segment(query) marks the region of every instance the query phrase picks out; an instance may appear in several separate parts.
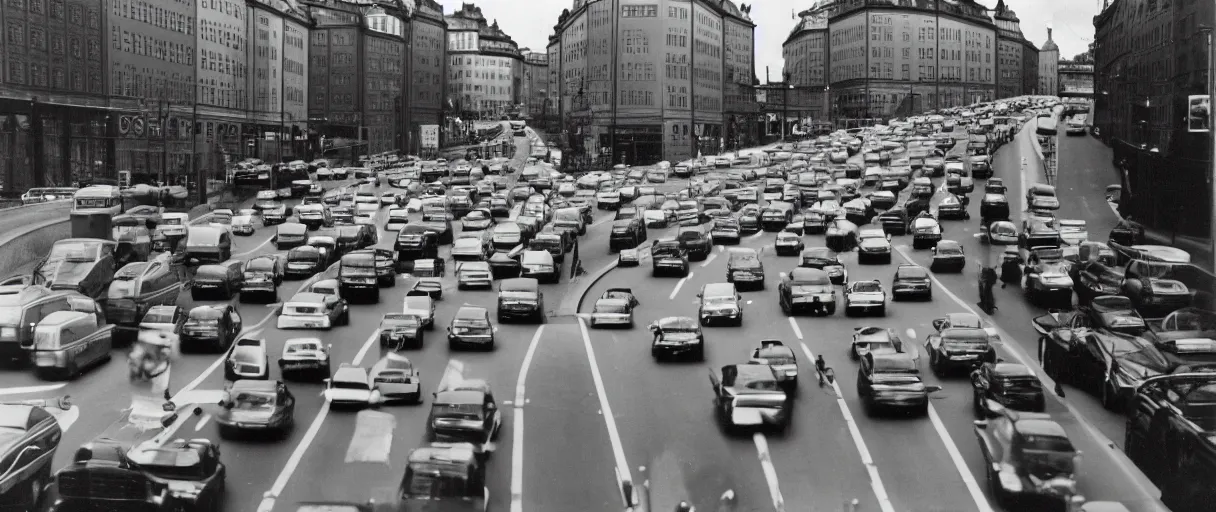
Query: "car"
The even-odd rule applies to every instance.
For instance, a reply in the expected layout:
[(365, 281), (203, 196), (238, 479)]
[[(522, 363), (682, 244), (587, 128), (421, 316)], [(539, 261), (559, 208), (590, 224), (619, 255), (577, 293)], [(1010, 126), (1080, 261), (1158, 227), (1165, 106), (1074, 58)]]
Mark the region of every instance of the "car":
[(834, 315), (836, 307), (836, 292), (829, 275), (823, 270), (811, 268), (798, 267), (791, 270), (783, 276), (778, 286), (779, 302), (784, 313), (788, 316), (795, 315), (805, 311), (814, 314)]
[(906, 344), (895, 330), (890, 328), (871, 326), (854, 328), (850, 350), (851, 360), (858, 361), (867, 354), (905, 354), (919, 366), (920, 355), (915, 346), (910, 344)]
[(1058, 222), (1058, 232), (1062, 244), (1070, 246), (1077, 246), (1088, 241), (1088, 232), (1086, 220), (1066, 219), (1060, 219)]
[(742, 297), (736, 290), (735, 285), (728, 283), (712, 283), (704, 285), (697, 295), (699, 301), (698, 316), (702, 326), (708, 326), (718, 321), (724, 321), (737, 326), (742, 325), (744, 313)]
[(677, 317), (665, 317), (651, 323), (648, 328), (653, 334), (651, 353), (652, 357), (657, 360), (683, 356), (687, 356), (699, 361), (704, 360), (704, 347), (705, 341), (701, 328), (696, 319), (681, 316)]
[[(951, 324), (948, 319), (945, 324), (935, 320), (934, 325), (937, 331), (928, 335), (924, 345), (926, 351), (929, 355), (929, 365), (934, 374), (941, 377), (952, 371), (961, 369), (969, 371), (986, 362), (994, 362), (997, 358), (992, 336), (986, 329), (963, 323)], [(970, 317), (959, 315), (965, 318)]]
[(765, 288), (765, 270), (757, 249), (747, 248), (731, 248), (727, 252), (726, 281), (740, 288), (749, 287), (761, 290)]
[(484, 457), (494, 450), (495, 446), (494, 440), (498, 437), (503, 421), (502, 414), (489, 384), (483, 379), (460, 378), (443, 381), (440, 388), (434, 392), (431, 409), (427, 421), (426, 437), (429, 442), (446, 443), (470, 443)]
[(235, 381), (243, 379), (260, 380), (268, 380), (270, 368), (268, 361), (266, 339), (243, 337), (236, 341), (224, 360), (224, 379), (230, 381)]
[(181, 329), (180, 344), (182, 352), (190, 352), (202, 350), (207, 350), (218, 353), (228, 350), (242, 329), (242, 318), (234, 306), (230, 304), (208, 305), (197, 306), (190, 310)]
[(495, 222), (494, 218), (489, 210), (481, 209), (474, 209), (460, 219), (463, 231), (467, 232), (474, 231), (479, 231), (489, 229)]
[(799, 265), (800, 268), (809, 268), (822, 270), (827, 273), (833, 285), (842, 285), (848, 283), (848, 272), (837, 253), (825, 247), (813, 247), (801, 251)]
[(369, 370), (349, 363), (343, 363), (326, 382), (326, 388), (323, 392), (324, 399), (335, 407), (377, 407), (385, 402), (380, 391), (372, 379)]
[(955, 241), (951, 240), (940, 240), (932, 249), (933, 255), (930, 270), (934, 272), (946, 272), (961, 273), (965, 266), (966, 260), (962, 245)]
[(487, 308), (479, 306), (467, 305), (460, 306), (453, 317), (447, 330), (449, 349), (454, 350), (462, 348), (478, 347), (487, 350), (493, 350), (495, 346), (495, 328), (491, 322)]
[(1018, 244), (1021, 237), (1013, 223), (1009, 221), (995, 221), (988, 224), (986, 229), (981, 230), (981, 242), (992, 245), (1008, 246)]
[(709, 232), (713, 243), (715, 244), (732, 245), (736, 245), (740, 243), (741, 231), (739, 223), (736, 219), (727, 217), (715, 219)]
[(971, 378), (973, 409), (977, 418), (981, 419), (996, 416), (997, 412), (988, 407), (993, 402), (1006, 409), (1031, 412), (1044, 412), (1046, 404), (1042, 385), (1034, 371), (1024, 364), (1007, 362), (998, 359), (994, 362), (986, 362), (971, 373)]
[(390, 190), (384, 192), (380, 195), (379, 202), (380, 206), (397, 205), (404, 204), (405, 196), (400, 191)]
[(837, 252), (850, 252), (854, 248), (858, 246), (859, 241), (858, 226), (842, 217), (829, 222), (824, 234), (825, 240), (825, 245), (829, 248)]
[(1067, 308), (1072, 306), (1073, 282), (1070, 276), (1070, 264), (1066, 261), (1062, 250), (1055, 247), (1037, 247), (1030, 250), (1023, 272), (1024, 278), (1023, 288), (1026, 296), (1032, 303), (1049, 307)]
[(225, 439), (235, 437), (239, 434), (247, 434), (271, 432), (282, 438), (289, 434), (294, 424), (295, 398), (282, 381), (240, 379), (228, 386), (219, 402), (220, 410), (215, 419), (219, 429), (220, 436)]
[(650, 253), (652, 264), (652, 277), (667, 274), (674, 274), (679, 277), (687, 277), (690, 271), (690, 267), (687, 252), (677, 240), (671, 239), (656, 240), (651, 246)]
[(985, 471), (997, 506), (1009, 509), (1013, 503), (1036, 510), (1065, 509), (1076, 492), (1079, 455), (1062, 426), (1045, 413), (1011, 411), (997, 406), (1001, 414), (995, 418), (975, 421), (974, 428), (984, 460)]
[(1060, 207), (1060, 202), (1057, 196), (1055, 187), (1047, 184), (1032, 184), (1026, 192), (1026, 204), (1028, 209), (1035, 210), (1058, 210)]
[(1033, 215), (1023, 220), (1023, 230), (1019, 237), (1019, 245), (1026, 248), (1043, 247), (1061, 247), (1062, 242), (1056, 220), (1050, 217)]
[(443, 294), (443, 286), (441, 278), (419, 278), (407, 291), (407, 296), (412, 295), (419, 295), (426, 296), (434, 300), (442, 300)]
[(156, 305), (148, 308), (138, 326), (139, 330), (152, 330), (171, 333), (180, 337), (188, 316), (184, 310), (179, 306), (175, 305)]
[(774, 248), (778, 256), (792, 256), (797, 255), (802, 251), (805, 245), (801, 236), (796, 233), (788, 231), (782, 231), (777, 234), (774, 244)]
[(293, 248), (287, 254), (284, 275), (288, 279), (304, 279), (325, 270), (328, 265), (328, 256), (323, 249), (315, 246), (307, 245)]
[(773, 339), (760, 340), (760, 346), (752, 350), (749, 363), (769, 366), (773, 369), (778, 381), (788, 392), (796, 388), (798, 380), (798, 366), (795, 351), (789, 346), (785, 345), (782, 341)]
[(950, 219), (963, 220), (970, 219), (970, 215), (967, 210), (964, 201), (954, 194), (948, 194), (939, 201), (937, 209), (937, 217), (943, 220)]
[(374, 386), (380, 391), (381, 396), (385, 403), (398, 402), (417, 404), (422, 404), (420, 372), (415, 370), (413, 363), (407, 358), (399, 354), (389, 352), (374, 364), (370, 372)]
[(456, 268), (457, 285), (459, 290), (474, 289), (489, 289), (493, 287), (493, 274), (492, 269), (489, 263), (484, 261), (466, 261), (462, 262), (458, 262)]
[[(220, 450), (217, 444), (206, 438), (166, 440), (162, 443), (149, 443), (127, 450), (121, 464), (107, 458), (104, 454), (122, 450), (107, 450), (104, 444), (113, 440), (97, 440), (103, 446), (87, 447), (77, 452), (78, 458), (91, 458), (84, 465), (94, 470), (90, 477), (103, 478), (96, 469), (100, 466), (117, 470), (124, 465), (134, 466), (143, 474), (142, 484), (152, 488), (164, 489), (163, 496), (181, 510), (218, 510), (223, 502), (227, 469), (220, 459)], [(58, 477), (58, 491), (62, 493), (67, 490), (64, 484), (70, 479)], [(108, 500), (97, 500), (104, 503), (110, 504)], [(64, 510), (53, 506), (51, 510)]]
[(714, 410), (719, 423), (729, 432), (762, 430), (769, 429), (784, 431), (788, 429), (792, 416), (792, 397), (783, 387), (773, 366), (758, 364), (732, 364), (723, 366), (718, 372), (711, 370), (709, 376), (714, 395)]
[(315, 282), (300, 291), (326, 295), (339, 295), (339, 282), (335, 279), (324, 279)]
[(435, 302), (430, 296), (423, 294), (408, 294), (404, 297), (402, 311), (404, 314), (417, 316), (421, 322), (423, 327), (428, 330), (434, 330), (435, 310)]
[(290, 338), (284, 342), (283, 350), (278, 365), (283, 378), (289, 380), (312, 380), (320, 382), (329, 377), (331, 372), (331, 362), (332, 344), (327, 345), (317, 338)]
[(409, 213), (405, 208), (393, 206), (389, 208), (386, 221), (384, 227), (385, 231), (401, 231), (401, 228), (409, 223), (408, 217)]
[(474, 234), (466, 235), (463, 232), (461, 237), (456, 239), (452, 246), (450, 253), (453, 260), (460, 261), (485, 261), (492, 255), (494, 251), (488, 239)]
[(379, 326), (379, 341), (381, 347), (397, 349), (408, 347), (418, 349), (422, 348), (424, 344), (424, 326), (422, 318), (415, 314), (399, 313), (385, 313)]
[(595, 328), (607, 326), (623, 326), (631, 329), (633, 325), (633, 309), (640, 304), (630, 288), (610, 288), (601, 295), (594, 305), (590, 318), (590, 327)]
[(341, 326), (349, 324), (350, 316), (348, 302), (339, 295), (332, 295), (309, 292), (299, 292), (283, 305), (276, 324), (278, 329), (331, 329), (336, 326)]
[(936, 245), (942, 238), (942, 228), (939, 222), (934, 218), (926, 213), (922, 213), (911, 221), (909, 225), (909, 230), (913, 236), (913, 249), (921, 249), (930, 248)]
[(929, 394), (941, 388), (937, 386), (926, 386), (919, 375), (918, 360), (909, 353), (894, 352), (884, 353), (876, 353), (870, 352), (861, 357), (856, 383), (857, 393), (867, 414), (873, 416), (883, 408), (910, 410), (914, 415), (927, 416), (929, 409)]
[(242, 216), (234, 216), (231, 221), (230, 227), (231, 231), (234, 235), (249, 236), (253, 235), (255, 231), (252, 217), (250, 216), (240, 215)]
[(891, 235), (887, 234), (881, 227), (868, 227), (858, 230), (858, 263), (878, 263), (889, 264), (892, 260)]
[(880, 281), (876, 280), (860, 280), (847, 283), (844, 293), (845, 316), (854, 316), (860, 314), (874, 313), (878, 316), (885, 316), (887, 295)]

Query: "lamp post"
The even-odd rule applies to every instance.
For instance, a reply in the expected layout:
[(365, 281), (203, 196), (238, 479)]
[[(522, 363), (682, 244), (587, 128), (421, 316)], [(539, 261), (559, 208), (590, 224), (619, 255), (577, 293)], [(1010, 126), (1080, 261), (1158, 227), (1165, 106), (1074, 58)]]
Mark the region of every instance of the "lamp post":
[[(1210, 173), (1208, 179), (1210, 189), (1209, 203), (1214, 203), (1213, 198), (1216, 198), (1216, 115), (1213, 115), (1211, 101), (1216, 94), (1213, 73), (1216, 73), (1216, 52), (1214, 48), (1216, 44), (1216, 34), (1213, 30), (1214, 25), (1203, 24), (1199, 26), (1200, 31), (1206, 33), (1207, 39), (1207, 58), (1208, 66), (1206, 92), (1209, 96), (1208, 111), (1207, 137), (1209, 145), (1208, 151), (1210, 160), (1209, 165)], [(1216, 269), (1216, 203), (1209, 210), (1209, 235), (1212, 242), (1211, 253), (1212, 263)], [(1216, 24), (1216, 19), (1211, 21)]]
[(788, 102), (789, 92), (792, 86), (789, 82), (790, 78), (790, 73), (787, 71), (783, 71), (783, 80), (782, 84), (783, 98), (781, 122), (781, 141), (785, 142), (786, 138), (788, 109)]

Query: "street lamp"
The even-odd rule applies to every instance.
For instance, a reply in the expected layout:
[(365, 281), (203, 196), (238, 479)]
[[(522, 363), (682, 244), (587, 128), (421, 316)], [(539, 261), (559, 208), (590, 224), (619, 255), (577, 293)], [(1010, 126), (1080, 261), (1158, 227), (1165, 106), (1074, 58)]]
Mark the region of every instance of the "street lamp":
[(790, 84), (790, 73), (787, 71), (783, 71), (783, 80), (782, 84), (783, 98), (783, 103), (781, 123), (781, 140), (783, 143), (786, 139), (788, 108), (788, 93), (792, 88), (792, 84)]

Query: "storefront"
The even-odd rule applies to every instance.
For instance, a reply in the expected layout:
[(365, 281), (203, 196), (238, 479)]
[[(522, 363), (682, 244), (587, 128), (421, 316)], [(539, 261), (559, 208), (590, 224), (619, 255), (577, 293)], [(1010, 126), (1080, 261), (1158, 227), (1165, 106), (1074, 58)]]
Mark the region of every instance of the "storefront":
[(661, 127), (657, 125), (623, 125), (615, 127), (615, 146), (613, 146), (611, 134), (601, 134), (600, 139), (600, 147), (613, 147), (611, 160), (613, 164), (642, 165), (650, 165), (663, 160), (663, 136)]
[(101, 108), (55, 104), (33, 101), (0, 100), (0, 194), (11, 196), (18, 195), (32, 187), (47, 186), (70, 186), (83, 180), (100, 177), (114, 178), (112, 167), (107, 171), (109, 148), (106, 134), (107, 112)]
[(162, 182), (173, 185), (187, 185), (190, 175), (190, 155), (194, 148), (191, 139), (193, 129), (188, 115), (170, 113), (160, 120), (156, 114), (149, 115), (142, 112), (116, 112), (110, 116), (114, 121), (111, 125), (114, 143), (114, 170), (129, 172), (132, 184)]

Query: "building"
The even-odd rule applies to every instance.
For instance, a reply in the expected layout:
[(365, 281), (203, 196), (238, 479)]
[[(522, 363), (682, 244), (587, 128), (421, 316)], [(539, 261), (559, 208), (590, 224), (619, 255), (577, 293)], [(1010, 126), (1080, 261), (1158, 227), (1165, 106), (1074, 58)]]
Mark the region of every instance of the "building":
[(950, 107), (995, 99), (998, 71), (996, 24), (988, 17), (986, 7), (970, 0), (878, 0), (837, 0), (826, 7), (829, 19), (829, 71), (832, 107), (838, 118), (886, 118), (900, 113)]
[(411, 22), (411, 42), (408, 78), (410, 91), (408, 104), (409, 134), (409, 154), (424, 154), (421, 139), (423, 125), (439, 134), (437, 145), (441, 147), (444, 136), (438, 129), (445, 124), (444, 113), (447, 85), (447, 26), (442, 6), (434, 0), (416, 0), (416, 8)]
[(525, 114), (534, 119), (542, 119), (546, 112), (546, 104), (549, 100), (548, 91), (549, 84), (548, 53), (536, 52), (525, 49), (523, 53), (523, 74), (521, 82), (522, 89), (520, 94), (522, 106), (520, 114)]
[(1094, 17), (1095, 37), (1092, 53), (1094, 64), (1094, 128), (1097, 135), (1112, 147), (1115, 160), (1124, 163), (1126, 198), (1119, 204), (1123, 213), (1150, 227), (1183, 235), (1207, 237), (1214, 199), (1209, 195), (1212, 151), (1208, 132), (1190, 132), (1188, 124), (1189, 96), (1209, 94), (1210, 81), (1209, 52), (1203, 20), (1212, 20), (1216, 6), (1211, 2), (1157, 2), (1150, 0), (1115, 0), (1106, 2), (1101, 12)]
[(247, 123), (247, 113), (252, 107), (249, 96), (249, 67), (245, 49), (248, 44), (248, 11), (244, 1), (220, 0), (199, 0), (198, 8), (196, 76), (197, 94), (197, 130), (202, 135), (203, 146), (210, 149), (200, 156), (201, 166), (214, 172), (223, 169), (225, 161), (238, 160), (245, 157), (256, 157), (256, 139), (258, 135), (255, 124)]
[[(66, 185), (93, 177), (115, 177), (113, 138), (118, 132), (120, 119), (106, 111), (110, 77), (105, 74), (107, 47), (124, 44), (121, 38), (108, 37), (104, 27), (113, 13), (133, 17), (130, 4), (112, 5), (101, 0), (30, 0), (19, 2), (5, 2), (0, 8), (0, 101), (0, 195), (15, 196), (34, 186)], [(192, 28), (192, 17), (181, 23)], [(180, 7), (173, 5), (168, 10), (176, 13)], [(167, 39), (179, 39), (162, 34)]]
[(409, 125), (403, 103), (409, 92), (405, 87), (406, 49), (412, 7), (395, 0), (349, 2), (333, 0), (306, 2), (314, 22), (309, 43), (309, 98), (308, 109), (310, 146), (320, 149), (326, 156), (354, 159), (361, 154), (375, 154), (405, 148)]
[(304, 158), (307, 129), (307, 48), (309, 19), (303, 10), (285, 0), (246, 0), (247, 32), (251, 37), (251, 43), (245, 48), (249, 71), (246, 79), (247, 103), (247, 124), (254, 135), (246, 144), (252, 143), (252, 154), (267, 162), (289, 161)]
[(1048, 26), (1048, 38), (1039, 52), (1039, 72), (1037, 93), (1041, 95), (1056, 95), (1059, 91), (1059, 82), (1058, 77), (1060, 56), (1058, 47), (1052, 39), (1052, 28)]
[(499, 28), (496, 20), (489, 25), (479, 7), (466, 3), (461, 9), (446, 17), (448, 28), (448, 93), (455, 101), (457, 111), (465, 118), (496, 119), (514, 111), (521, 100), (523, 57), (516, 43)]
[(1057, 67), (1057, 78), (1059, 83), (1058, 95), (1062, 97), (1083, 98), (1092, 99), (1094, 91), (1094, 67), (1092, 63), (1078, 62), (1074, 60), (1061, 60)]
[(561, 14), (549, 47), (550, 54), (559, 54), (556, 90), (560, 94), (559, 113), (563, 121), (564, 143), (572, 157), (563, 158), (563, 164), (576, 166), (613, 163), (645, 164), (665, 160), (675, 162), (701, 154), (716, 154), (723, 150), (732, 118), (756, 112), (754, 99), (742, 97), (754, 80), (754, 26), (746, 14), (727, 0), (663, 0), (655, 3), (636, 0), (575, 0), (571, 9)]
[[(830, 119), (828, 83), (828, 55), (829, 43), (827, 1), (799, 14), (800, 19), (783, 44), (784, 78), (794, 88), (791, 92), (768, 90), (764, 93), (765, 104), (773, 110), (767, 117), (789, 115), (788, 108), (784, 108), (786, 96), (792, 95), (804, 101), (791, 100), (791, 104), (806, 108), (806, 116), (816, 119)], [(780, 135), (781, 129), (778, 124), (776, 130), (766, 127), (766, 133)], [(808, 101), (810, 93), (819, 93), (820, 101)], [(793, 117), (786, 120), (787, 125), (797, 118)], [(783, 106), (779, 110), (775, 105)]]
[(1020, 21), (1015, 12), (1007, 7), (1004, 0), (998, 0), (993, 18), (997, 29), (997, 98), (1008, 98), (1033, 94), (1038, 84), (1038, 48), (1031, 42), (1025, 38), (1020, 28)]
[(754, 87), (757, 81), (755, 66), (755, 25), (750, 19), (750, 7), (740, 8), (729, 2), (723, 2), (720, 6), (726, 13), (723, 17), (723, 67), (724, 80), (722, 92), (723, 102), (723, 125), (725, 150), (758, 144), (759, 106), (755, 96)]
[(560, 32), (556, 29), (561, 25), (556, 25), (554, 34), (549, 37), (546, 49), (548, 64), (547, 68), (549, 100), (544, 107), (545, 112), (540, 124), (546, 131), (555, 132), (560, 132), (561, 108), (561, 88), (563, 84), (561, 73), (562, 69), (561, 61), (562, 55), (560, 51), (561, 45)]

